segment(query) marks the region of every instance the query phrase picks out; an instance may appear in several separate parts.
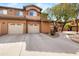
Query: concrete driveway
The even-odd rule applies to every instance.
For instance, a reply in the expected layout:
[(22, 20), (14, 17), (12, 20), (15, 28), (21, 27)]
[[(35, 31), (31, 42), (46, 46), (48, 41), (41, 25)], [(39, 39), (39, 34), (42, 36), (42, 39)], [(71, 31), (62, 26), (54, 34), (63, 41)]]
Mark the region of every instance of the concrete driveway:
[(39, 33), (41, 34), (30, 34), (16, 35), (5, 35), (0, 37), (0, 55), (5, 56), (3, 55), (7, 56), (11, 56), (9, 55), (16, 56), (14, 55), (19, 56), (24, 55), (22, 56), (27, 55), (79, 55), (79, 44), (74, 42), (71, 40), (66, 38), (65, 34), (61, 33), (57, 36), (55, 37), (50, 36), (45, 34)]

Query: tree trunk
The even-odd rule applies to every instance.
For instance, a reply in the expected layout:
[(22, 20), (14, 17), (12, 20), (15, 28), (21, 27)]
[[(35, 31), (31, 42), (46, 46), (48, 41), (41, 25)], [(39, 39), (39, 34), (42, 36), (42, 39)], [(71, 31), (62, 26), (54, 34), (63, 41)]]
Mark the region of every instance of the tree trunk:
[(64, 27), (66, 23), (66, 21), (65, 21), (62, 28), (62, 32), (64, 29)]

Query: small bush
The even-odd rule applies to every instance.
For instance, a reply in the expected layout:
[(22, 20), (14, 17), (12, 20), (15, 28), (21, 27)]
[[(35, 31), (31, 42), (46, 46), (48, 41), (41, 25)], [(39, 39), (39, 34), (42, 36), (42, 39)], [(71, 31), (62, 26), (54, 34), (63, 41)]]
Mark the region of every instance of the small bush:
[(69, 24), (71, 23), (66, 23), (64, 27), (64, 29), (69, 30), (71, 25)]

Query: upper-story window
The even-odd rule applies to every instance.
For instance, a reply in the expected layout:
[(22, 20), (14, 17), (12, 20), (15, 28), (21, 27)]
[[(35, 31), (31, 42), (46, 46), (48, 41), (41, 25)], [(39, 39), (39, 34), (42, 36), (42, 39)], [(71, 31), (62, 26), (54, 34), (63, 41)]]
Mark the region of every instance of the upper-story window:
[(7, 10), (0, 10), (0, 14), (7, 14)]
[(29, 12), (29, 16), (37, 16), (37, 12), (33, 10), (30, 10)]
[(21, 11), (20, 11), (15, 14), (18, 16), (23, 16), (23, 12)]
[(0, 14), (3, 14), (3, 10), (0, 10)]

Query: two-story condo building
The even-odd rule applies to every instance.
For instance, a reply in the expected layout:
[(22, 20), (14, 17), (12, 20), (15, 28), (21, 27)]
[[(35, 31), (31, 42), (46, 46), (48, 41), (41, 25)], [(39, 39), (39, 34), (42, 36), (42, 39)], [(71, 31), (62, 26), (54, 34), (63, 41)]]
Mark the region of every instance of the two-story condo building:
[(46, 20), (42, 20), (40, 16), (41, 14), (41, 10), (43, 10), (39, 7), (34, 5), (27, 5), (29, 6), (24, 6), (23, 9), (8, 7), (0, 6), (0, 35), (7, 34), (16, 34), (31, 33), (49, 33), (50, 31), (50, 22)]

